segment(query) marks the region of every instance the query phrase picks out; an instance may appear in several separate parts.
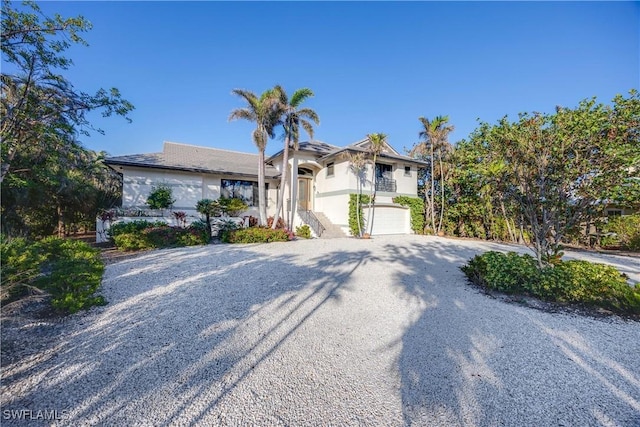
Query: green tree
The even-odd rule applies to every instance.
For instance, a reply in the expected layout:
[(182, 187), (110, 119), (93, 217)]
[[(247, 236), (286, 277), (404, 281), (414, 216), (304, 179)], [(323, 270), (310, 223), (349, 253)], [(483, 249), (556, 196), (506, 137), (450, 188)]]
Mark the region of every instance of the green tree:
[(87, 135), (92, 131), (103, 132), (93, 127), (86, 117), (87, 113), (99, 109), (105, 117), (114, 114), (125, 116), (134, 108), (115, 88), (108, 91), (101, 89), (92, 95), (75, 90), (73, 86), (61, 73), (72, 65), (72, 61), (63, 54), (74, 43), (87, 45), (79, 34), (90, 29), (90, 24), (83, 18), (44, 17), (35, 2), (28, 2), (23, 10), (14, 9), (9, 1), (2, 1), (1, 43), (4, 65), (1, 77), (0, 117), (2, 204), (2, 229), (10, 235), (23, 234), (43, 235), (51, 232), (51, 218), (58, 223), (59, 233), (63, 232), (63, 221), (83, 215), (86, 207), (92, 207), (94, 219), (98, 209), (92, 204), (78, 200), (77, 194), (91, 195), (90, 200), (108, 199), (100, 182), (103, 177), (111, 178), (98, 154), (85, 150), (77, 139), (78, 135)]
[(2, 224), (3, 232), (11, 236), (23, 235), (38, 236), (50, 235), (55, 229), (60, 237), (68, 234), (75, 226), (81, 226), (86, 229), (94, 226), (97, 213), (102, 210), (117, 206), (121, 199), (121, 183), (120, 176), (104, 164), (104, 154), (86, 150), (76, 143), (66, 145), (58, 151), (37, 157), (28, 152), (22, 151), (15, 156), (13, 163), (14, 170), (7, 177), (1, 187), (2, 197)]
[(224, 198), (222, 197), (217, 200), (223, 212), (232, 217), (236, 217), (240, 215), (247, 210), (248, 206), (245, 202), (238, 198)]
[[(505, 117), (493, 126), (482, 123), (469, 142), (459, 143), (454, 155), (457, 172), (454, 176), (456, 199), (452, 211), (460, 212), (464, 203), (473, 203), (485, 219), (483, 224), (487, 239), (498, 234), (503, 219), (510, 239), (515, 239), (516, 230), (515, 217), (520, 222), (522, 239), (525, 226), (540, 268), (557, 258), (561, 253), (561, 244), (576, 234), (588, 234), (588, 227), (594, 219), (602, 216), (603, 209), (610, 200), (625, 202), (625, 197), (633, 197), (635, 189), (632, 183), (637, 181), (640, 168), (640, 147), (638, 143), (640, 116), (640, 104), (637, 91), (631, 91), (629, 97), (616, 96), (611, 105), (598, 104), (594, 99), (582, 101), (575, 109), (558, 107), (554, 114), (524, 113), (513, 123)], [(465, 201), (460, 195), (476, 194)]]
[(245, 107), (236, 109), (231, 112), (228, 120), (233, 121), (241, 119), (256, 123), (256, 127), (252, 133), (252, 139), (258, 150), (258, 191), (259, 217), (260, 225), (265, 225), (267, 220), (266, 205), (265, 176), (265, 150), (269, 138), (275, 137), (274, 130), (279, 118), (278, 101), (278, 95), (273, 89), (265, 91), (259, 98), (251, 91), (240, 89), (234, 89), (232, 93), (242, 98), (247, 104)]
[(175, 201), (172, 194), (172, 189), (166, 185), (162, 184), (156, 186), (152, 186), (151, 191), (146, 201), (146, 202), (150, 209), (157, 209), (161, 210), (161, 214), (163, 214), (163, 210), (171, 207)]
[[(445, 191), (444, 190), (444, 166), (443, 161), (445, 154), (449, 151), (451, 146), (448, 142), (448, 134), (453, 131), (454, 127), (448, 124), (448, 116), (437, 116), (431, 121), (424, 117), (419, 117), (422, 127), (419, 136), (422, 140), (414, 146), (410, 152), (412, 156), (428, 162), (429, 166), (428, 178), (430, 182), (430, 191), (424, 190), (425, 204), (430, 220), (432, 232), (435, 234), (441, 230), (444, 212)], [(440, 176), (439, 186), (441, 195), (440, 220), (437, 227), (435, 218), (436, 212), (436, 181), (435, 174), (436, 155), (438, 159)]]
[(343, 156), (349, 163), (349, 168), (356, 178), (357, 186), (356, 200), (355, 202), (357, 207), (356, 211), (356, 219), (357, 223), (358, 237), (361, 238), (363, 234), (362, 227), (362, 218), (360, 218), (362, 193), (363, 189), (367, 181), (366, 173), (367, 169), (367, 160), (363, 152), (354, 153), (344, 152)]
[(209, 199), (202, 199), (197, 202), (196, 206), (196, 210), (201, 214), (205, 215), (206, 220), (207, 232), (207, 236), (209, 242), (211, 239), (211, 217), (219, 216), (222, 212), (222, 208), (219, 202)]
[[(281, 177), (280, 191), (272, 228), (275, 229), (281, 212), (284, 219), (283, 205), (285, 194), (285, 187), (287, 180), (289, 149), (293, 148), (294, 151), (298, 149), (299, 142), (300, 126), (304, 129), (312, 140), (314, 131), (312, 122), (319, 125), (319, 118), (317, 114), (313, 109), (306, 107), (301, 107), (301, 104), (309, 98), (314, 96), (313, 92), (307, 88), (298, 89), (292, 95), (290, 100), (285, 90), (278, 85), (274, 88), (274, 92), (278, 94), (278, 109), (280, 116), (279, 124), (284, 128), (284, 144)], [(289, 218), (286, 218), (286, 222), (291, 223)]]
[(377, 184), (376, 179), (377, 177), (376, 164), (378, 156), (382, 153), (387, 142), (387, 135), (383, 133), (374, 133), (367, 135), (367, 137), (370, 143), (368, 150), (369, 153), (372, 157), (372, 185), (370, 197), (370, 207), (368, 213), (367, 226), (369, 229), (369, 235), (373, 235), (373, 226), (375, 215), (375, 206), (377, 190)]

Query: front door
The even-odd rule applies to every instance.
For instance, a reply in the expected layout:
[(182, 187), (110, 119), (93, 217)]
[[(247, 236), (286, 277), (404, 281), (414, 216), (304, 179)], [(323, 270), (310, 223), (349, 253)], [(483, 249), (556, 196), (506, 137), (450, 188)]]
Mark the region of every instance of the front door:
[(311, 179), (298, 178), (298, 203), (300, 208), (304, 210), (311, 210), (311, 202), (310, 198), (311, 194), (310, 187)]

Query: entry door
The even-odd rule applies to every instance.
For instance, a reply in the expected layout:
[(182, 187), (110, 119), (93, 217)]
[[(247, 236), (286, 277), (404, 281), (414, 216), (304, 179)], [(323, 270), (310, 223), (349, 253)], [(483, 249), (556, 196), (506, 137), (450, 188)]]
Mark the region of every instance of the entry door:
[(311, 210), (311, 202), (310, 198), (311, 194), (310, 187), (311, 180), (299, 178), (298, 181), (298, 203), (300, 207), (304, 210)]

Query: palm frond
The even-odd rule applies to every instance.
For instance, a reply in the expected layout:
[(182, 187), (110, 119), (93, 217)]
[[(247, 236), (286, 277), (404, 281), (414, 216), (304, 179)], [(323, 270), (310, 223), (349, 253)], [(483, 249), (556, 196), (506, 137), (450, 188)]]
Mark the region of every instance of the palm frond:
[(273, 89), (274, 93), (274, 96), (278, 99), (281, 104), (282, 107), (287, 106), (289, 105), (288, 96), (284, 88), (280, 85), (275, 85)]
[(242, 119), (250, 121), (256, 121), (256, 113), (247, 108), (238, 108), (240, 109), (233, 110), (230, 114), (228, 121), (233, 121)]
[(317, 114), (313, 109), (309, 108), (304, 108), (297, 111), (297, 114), (299, 117), (308, 119), (314, 122), (315, 122), (317, 126), (320, 122), (319, 116)]
[(293, 94), (291, 98), (290, 105), (295, 108), (296, 108), (303, 102), (307, 99), (314, 96), (314, 94), (312, 90), (308, 88), (302, 88), (297, 90), (293, 93)]
[(267, 141), (267, 132), (261, 129), (257, 128), (252, 132), (252, 137), (253, 141), (257, 147), (260, 151), (264, 151), (266, 147)]
[(304, 119), (300, 119), (300, 124), (305, 130), (305, 131), (309, 136), (311, 140), (313, 140), (314, 134), (314, 129), (312, 124), (308, 121)]
[(247, 101), (247, 102), (253, 109), (257, 109), (259, 101), (258, 96), (257, 98), (256, 94), (251, 91), (244, 89), (233, 89), (231, 94), (234, 94), (242, 98)]

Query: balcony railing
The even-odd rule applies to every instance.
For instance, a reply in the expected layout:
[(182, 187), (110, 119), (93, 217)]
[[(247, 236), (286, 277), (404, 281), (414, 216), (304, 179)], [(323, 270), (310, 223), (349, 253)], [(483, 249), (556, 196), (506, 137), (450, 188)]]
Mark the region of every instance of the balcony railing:
[(396, 181), (395, 179), (385, 178), (377, 178), (376, 181), (376, 191), (389, 192), (396, 192), (397, 188)]

